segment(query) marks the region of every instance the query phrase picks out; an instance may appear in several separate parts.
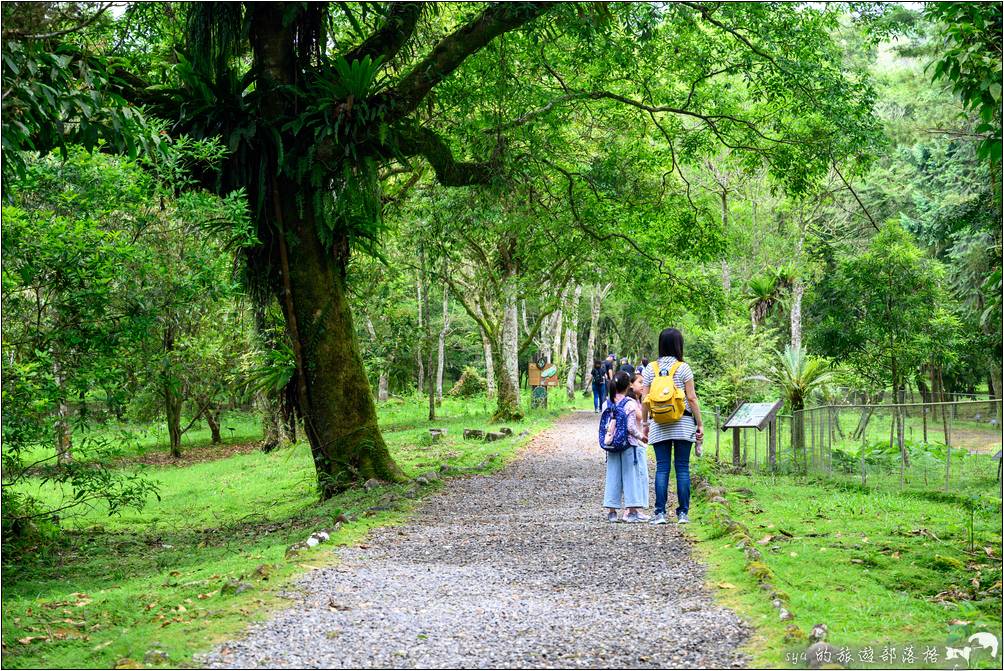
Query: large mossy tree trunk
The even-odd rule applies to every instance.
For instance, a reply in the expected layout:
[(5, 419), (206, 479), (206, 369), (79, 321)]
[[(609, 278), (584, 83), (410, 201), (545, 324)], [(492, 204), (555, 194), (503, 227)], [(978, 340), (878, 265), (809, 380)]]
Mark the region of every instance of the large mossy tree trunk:
[(523, 415), (520, 405), (519, 370), (518, 358), (519, 349), (518, 317), (515, 290), (508, 282), (505, 291), (503, 317), (497, 362), (498, 395), (493, 421), (512, 421), (522, 419)]
[[(335, 243), (333, 253), (319, 238), (316, 225), (309, 217), (300, 217), (296, 195), (302, 186), (288, 183), (278, 192), (281, 202), (276, 206), (282, 217), (278, 230), (289, 229), (296, 252), (296, 263), (288, 263), (289, 253), (280, 253), (285, 262), (280, 272), (288, 274), (279, 296), (294, 349), (300, 380), (298, 392), (304, 418), (304, 429), (309, 441), (317, 475), (320, 497), (326, 499), (357, 481), (373, 478), (388, 481), (400, 481), (406, 478), (391, 457), (378, 427), (376, 408), (357, 342), (346, 294), (345, 274), (347, 254), (339, 255), (348, 245)], [(288, 244), (283, 236), (279, 245)]]

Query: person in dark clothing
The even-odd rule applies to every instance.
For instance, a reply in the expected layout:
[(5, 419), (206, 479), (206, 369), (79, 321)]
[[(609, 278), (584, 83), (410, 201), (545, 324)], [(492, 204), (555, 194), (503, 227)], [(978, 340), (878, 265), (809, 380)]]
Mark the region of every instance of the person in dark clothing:
[(614, 353), (609, 353), (602, 365), (608, 388), (609, 388), (609, 382), (611, 381), (616, 370), (616, 365)]
[(619, 370), (624, 372), (628, 374), (629, 378), (633, 378), (635, 370), (634, 366), (631, 365), (626, 357), (621, 358), (621, 365)]
[(591, 370), (592, 387), (594, 404), (594, 413), (598, 413), (605, 398), (606, 398), (607, 380), (604, 367), (599, 360), (594, 360), (594, 364)]

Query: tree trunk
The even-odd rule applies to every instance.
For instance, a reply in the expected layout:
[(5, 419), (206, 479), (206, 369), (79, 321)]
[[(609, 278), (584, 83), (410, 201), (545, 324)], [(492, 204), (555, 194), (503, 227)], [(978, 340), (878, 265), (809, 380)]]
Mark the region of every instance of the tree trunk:
[(575, 397), (575, 378), (577, 374), (579, 365), (579, 358), (576, 323), (582, 288), (580, 284), (575, 287), (571, 308), (571, 323), (567, 331), (564, 349), (568, 356), (569, 364), (566, 380), (566, 388), (569, 401), (574, 401)]
[(265, 452), (270, 452), (275, 449), (292, 442), (288, 431), (286, 422), (279, 404), (275, 399), (270, 398), (261, 392), (256, 397), (256, 405), (262, 416), (263, 438), (261, 450)]
[[(608, 283), (601, 288), (599, 285), (595, 285), (591, 298), (590, 328), (587, 343), (586, 359), (584, 363), (584, 368), (587, 372), (592, 365), (593, 361), (596, 357), (596, 342), (598, 334), (598, 328), (602, 305), (602, 302), (611, 289), (612, 284)], [(584, 389), (589, 389), (591, 382), (590, 376), (588, 374), (584, 376)]]
[(345, 277), (348, 248), (347, 240), (337, 240), (327, 249), (318, 236), (319, 222), (301, 219), (297, 202), (310, 202), (311, 195), (302, 193), (302, 185), (285, 181), (282, 202), (274, 204), (296, 239), (296, 264), (290, 264), (283, 221), (279, 221), (279, 241), (283, 287), (280, 297), (298, 364), (300, 405), (318, 479), (319, 495), (325, 500), (355, 482), (373, 478), (401, 482), (405, 477), (391, 457), (378, 427), (375, 404), (361, 358), (346, 294)]
[[(419, 321), (424, 325), (421, 352), (427, 357), (425, 366), (431, 373), (432, 367), (432, 342), (431, 319), (429, 304), (429, 297), (425, 254), (424, 247), (420, 246), (419, 250), (420, 270), (420, 286), (427, 288), (421, 292), (422, 301), (419, 306)], [(435, 390), (434, 381), (430, 377), (428, 387), (428, 401), (429, 405), (428, 420), (435, 421)], [(420, 393), (424, 391), (424, 387), (420, 387)]]
[(804, 284), (800, 279), (796, 279), (792, 289), (792, 304), (790, 316), (790, 326), (791, 348), (800, 348), (802, 339), (802, 300), (804, 292)]
[(208, 407), (204, 412), (204, 416), (211, 432), (211, 444), (221, 444), (222, 440), (220, 432), (220, 421), (221, 411), (215, 407)]
[(59, 391), (57, 402), (57, 417), (54, 425), (56, 441), (56, 455), (58, 464), (65, 464), (72, 461), (72, 431), (69, 420), (70, 410), (66, 397), (65, 386), (65, 380), (57, 356), (54, 356), (52, 365), (54, 381)]
[[(728, 192), (724, 184), (720, 193), (722, 231), (723, 235), (727, 237), (728, 213)], [(730, 270), (727, 259), (723, 258), (721, 265), (722, 271), (721, 271), (723, 291), (727, 295), (731, 292), (731, 277)]]
[(553, 354), (552, 359), (552, 363), (561, 366), (564, 362), (563, 334), (564, 332), (564, 308), (567, 298), (568, 287), (566, 286), (562, 291), (560, 300), (558, 304), (558, 309), (552, 317), (553, 321), (553, 326), (552, 343), (551, 347)]
[(988, 385), (988, 390), (993, 408), (993, 416), (997, 421), (999, 427), (1001, 420), (1001, 400), (1002, 372), (1000, 367), (993, 363), (990, 367)]
[(181, 449), (180, 445), (182, 432), (180, 426), (183, 400), (177, 389), (177, 382), (172, 375), (170, 358), (174, 348), (175, 338), (175, 328), (171, 323), (164, 328), (163, 341), (163, 349), (165, 360), (165, 366), (162, 372), (162, 392), (165, 405), (165, 414), (169, 436), (170, 454), (176, 458), (181, 457)]
[(497, 393), (497, 387), (491, 342), (483, 328), (479, 324), (479, 329), (484, 352), (487, 388), (487, 398), (494, 398)]
[[(424, 314), (423, 310), (424, 300), (424, 289), (425, 275), (423, 270), (416, 279), (418, 315), (418, 329), (420, 333), (424, 333)], [(423, 358), (424, 346), (416, 347), (417, 391), (421, 395), (425, 387), (425, 374)]]
[(867, 395), (864, 396), (865, 404), (869, 406), (863, 409), (862, 413), (857, 426), (852, 434), (852, 439), (860, 439), (864, 437), (867, 427), (874, 412), (874, 405), (880, 404), (884, 396), (884, 391), (880, 391), (877, 396), (869, 401)]
[(438, 338), (438, 352), (436, 382), (436, 401), (437, 405), (442, 404), (443, 394), (443, 381), (445, 365), (445, 343), (450, 323), (449, 310), (449, 293), (448, 286), (444, 281), (443, 290), (443, 302), (442, 306), (443, 310), (442, 325)]
[(503, 320), (501, 334), (498, 381), (499, 387), (496, 411), (492, 421), (509, 421), (522, 418), (523, 414), (520, 408), (519, 371), (518, 360), (518, 321), (515, 288), (512, 284), (512, 280), (508, 278), (505, 288)]
[(170, 452), (171, 456), (177, 458), (181, 456), (181, 447), (180, 447), (182, 431), (180, 426), (181, 420), (182, 402), (173, 389), (170, 381), (165, 381), (163, 390), (165, 405), (165, 411), (170, 444)]
[(805, 438), (804, 411), (801, 407), (793, 408), (790, 430), (791, 434), (790, 439), (797, 466), (801, 460), (800, 468), (804, 472), (807, 468), (807, 456), (805, 448)]

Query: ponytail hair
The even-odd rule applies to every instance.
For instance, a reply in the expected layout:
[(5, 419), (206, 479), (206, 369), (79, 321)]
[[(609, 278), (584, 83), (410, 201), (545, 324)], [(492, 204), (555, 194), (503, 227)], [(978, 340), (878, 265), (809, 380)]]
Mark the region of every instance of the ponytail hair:
[(632, 382), (629, 376), (625, 371), (618, 371), (612, 378), (609, 391), (610, 404), (613, 405), (615, 401), (616, 394), (624, 394)]

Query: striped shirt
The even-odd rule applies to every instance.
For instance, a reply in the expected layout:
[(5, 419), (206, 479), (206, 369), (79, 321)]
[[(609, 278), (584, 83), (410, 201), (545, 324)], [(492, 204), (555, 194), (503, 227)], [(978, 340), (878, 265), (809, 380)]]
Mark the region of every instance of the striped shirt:
[[(693, 416), (685, 415), (680, 420), (671, 423), (661, 424), (650, 418), (649, 423), (649, 444), (671, 440), (678, 440), (695, 441), (696, 425)], [(683, 362), (676, 371), (673, 377), (675, 385), (681, 390), (685, 390), (685, 383), (693, 380), (694, 376), (689, 364)], [(643, 370), (643, 382), (646, 387), (650, 387), (655, 377), (655, 361)], [(667, 372), (676, 361), (675, 357), (667, 356), (657, 360), (660, 369)], [(689, 402), (685, 397), (685, 409), (691, 411)]]

